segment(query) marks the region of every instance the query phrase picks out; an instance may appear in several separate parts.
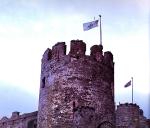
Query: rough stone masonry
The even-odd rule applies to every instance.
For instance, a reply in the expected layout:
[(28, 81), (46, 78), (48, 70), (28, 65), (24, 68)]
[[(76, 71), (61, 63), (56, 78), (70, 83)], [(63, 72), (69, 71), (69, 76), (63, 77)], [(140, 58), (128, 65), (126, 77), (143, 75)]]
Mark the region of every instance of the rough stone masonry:
[(47, 49), (44, 54), (42, 59), (41, 72), (40, 94), (39, 98), (38, 121), (38, 128), (104, 128), (111, 127), (111, 128), (115, 126), (115, 115), (114, 92), (114, 67), (113, 56), (111, 52), (107, 52), (103, 53), (103, 49), (102, 45), (95, 45), (91, 47), (91, 51), (90, 55), (85, 55), (86, 49), (86, 44), (81, 40), (71, 40), (70, 51), (68, 55), (66, 53), (66, 47), (65, 42), (60, 42), (51, 48), (53, 49)]

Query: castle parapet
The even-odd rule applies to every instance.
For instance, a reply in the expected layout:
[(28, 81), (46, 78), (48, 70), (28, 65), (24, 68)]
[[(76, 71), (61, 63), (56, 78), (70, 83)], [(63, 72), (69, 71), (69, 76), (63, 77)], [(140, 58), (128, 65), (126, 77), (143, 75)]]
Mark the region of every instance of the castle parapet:
[(66, 55), (66, 47), (65, 42), (59, 42), (53, 46), (52, 49), (52, 59), (58, 59)]
[(104, 53), (104, 64), (108, 66), (113, 67), (114, 63), (113, 62), (113, 54), (109, 51), (105, 52)]
[(91, 50), (91, 54), (90, 52), (91, 57), (98, 61), (101, 61), (99, 62), (103, 61), (103, 53), (102, 49), (103, 51), (103, 46), (101, 45), (93, 45), (90, 50)]
[(124, 107), (134, 107), (138, 108), (140, 107), (136, 104), (132, 103), (123, 103), (125, 104), (121, 104), (117, 105), (117, 109), (119, 107), (123, 108)]
[(143, 110), (141, 109), (139, 109), (139, 112), (142, 117), (143, 115)]
[(14, 111), (16, 112), (12, 112), (12, 114), (11, 118), (15, 119), (19, 117), (19, 113), (21, 112)]
[[(96, 61), (101, 62), (106, 65), (106, 66), (111, 67), (113, 68), (114, 64), (113, 59), (113, 55), (110, 51), (104, 52), (104, 55), (103, 52), (103, 46), (101, 45), (93, 45), (90, 49), (90, 58)], [(52, 50), (48, 48), (47, 49), (44, 53), (43, 55), (42, 62), (42, 63), (46, 63), (50, 60), (59, 60), (61, 58), (66, 56), (66, 47), (65, 42), (59, 42), (53, 46), (52, 49)], [(71, 40), (69, 55), (70, 57), (78, 59), (83, 57), (87, 55), (85, 55), (86, 50), (86, 46), (85, 42), (84, 42), (81, 40)]]
[(72, 57), (74, 57), (78, 59), (79, 58), (85, 55), (86, 48), (86, 44), (81, 40), (72, 40), (71, 43), (69, 55)]
[(46, 62), (51, 59), (52, 55), (52, 53), (51, 49), (47, 48), (43, 55), (42, 60), (42, 62)]

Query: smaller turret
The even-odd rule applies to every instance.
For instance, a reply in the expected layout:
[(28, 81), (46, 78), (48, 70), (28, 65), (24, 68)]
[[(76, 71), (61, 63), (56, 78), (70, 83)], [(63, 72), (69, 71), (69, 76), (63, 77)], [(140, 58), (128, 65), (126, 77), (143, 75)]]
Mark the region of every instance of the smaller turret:
[(117, 128), (120, 127), (127, 127), (131, 128), (129, 127), (135, 128), (139, 126), (140, 125), (139, 118), (140, 112), (139, 108), (140, 109), (138, 105), (136, 104), (130, 103), (126, 103), (124, 104), (120, 104), (117, 106), (116, 115), (116, 124)]

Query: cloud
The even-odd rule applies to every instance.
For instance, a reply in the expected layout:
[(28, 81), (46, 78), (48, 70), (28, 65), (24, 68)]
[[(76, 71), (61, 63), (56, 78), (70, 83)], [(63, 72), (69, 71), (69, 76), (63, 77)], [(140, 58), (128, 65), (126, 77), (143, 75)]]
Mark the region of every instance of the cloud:
[(38, 97), (36, 97), (33, 95), (32, 95), (24, 90), (23, 90), (20, 88), (7, 84), (3, 82), (0, 82), (0, 98), (1, 96), (0, 105), (0, 115), (2, 116), (6, 116), (10, 117), (11, 113), (14, 111), (18, 111), (22, 113), (25, 113), (35, 111), (37, 110), (38, 102)]
[(139, 13), (143, 15), (147, 15), (147, 17), (150, 13), (150, 1), (149, 0), (145, 0), (139, 1), (140, 0), (135, 0), (137, 4), (139, 12)]

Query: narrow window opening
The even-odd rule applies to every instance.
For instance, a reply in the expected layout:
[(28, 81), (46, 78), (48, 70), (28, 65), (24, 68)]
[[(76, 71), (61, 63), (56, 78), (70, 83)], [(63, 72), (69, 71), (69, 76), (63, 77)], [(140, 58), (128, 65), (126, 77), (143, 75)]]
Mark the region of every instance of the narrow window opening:
[(77, 111), (76, 110), (76, 105), (74, 100), (73, 102), (73, 112)]
[(45, 86), (45, 76), (42, 80), (42, 86), (40, 87), (44, 88)]
[(73, 100), (73, 108), (75, 108), (75, 102)]
[(38, 125), (34, 124), (34, 128), (37, 128), (37, 126)]
[(77, 56), (76, 59), (79, 59), (80, 57), (81, 56)]

